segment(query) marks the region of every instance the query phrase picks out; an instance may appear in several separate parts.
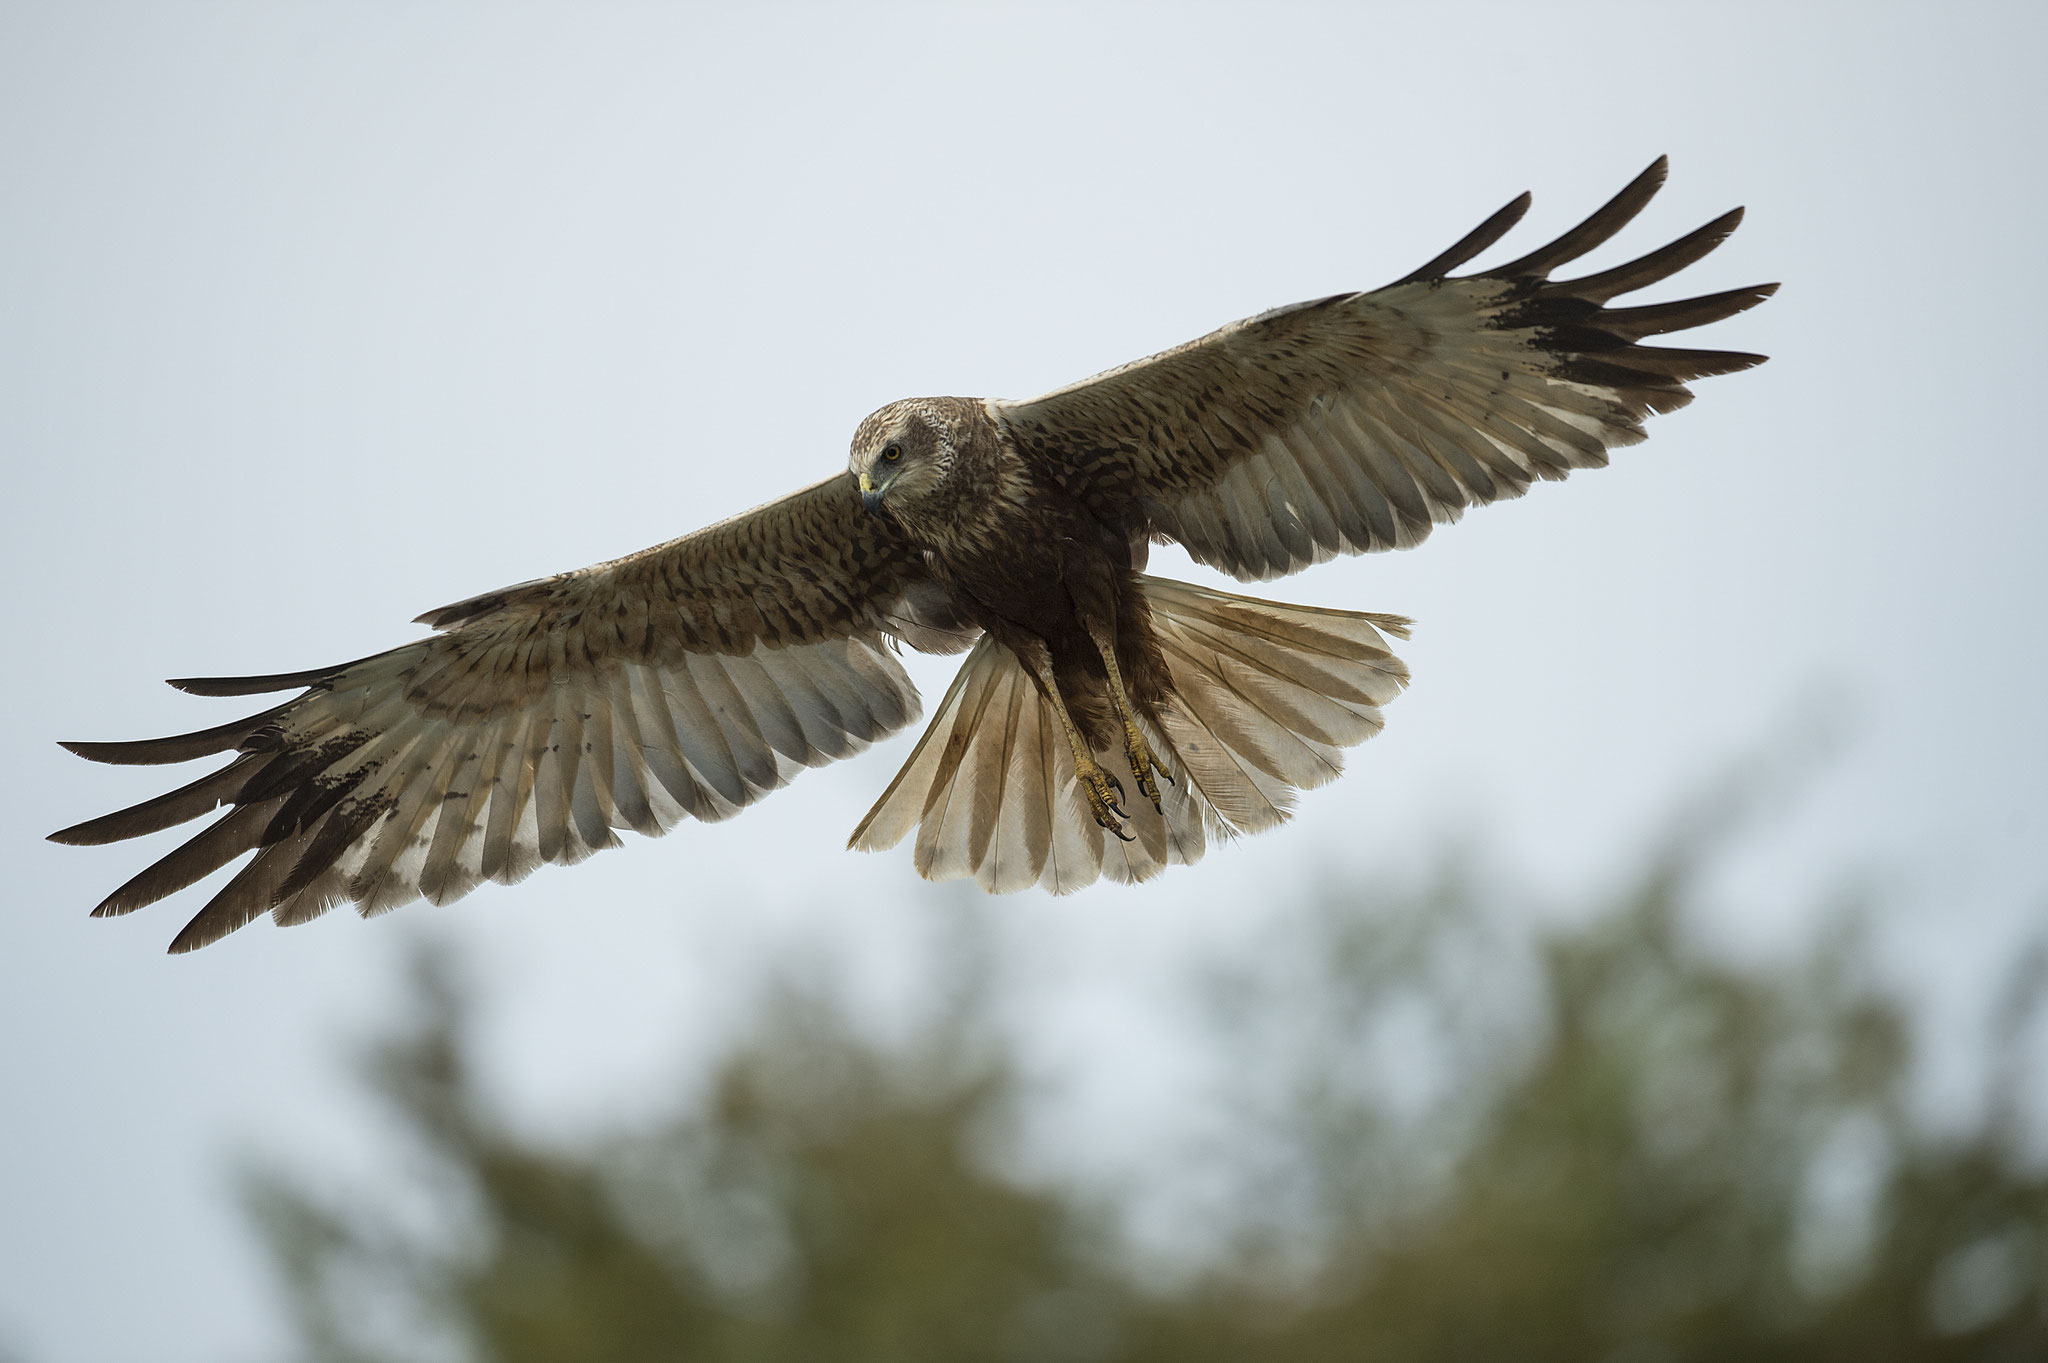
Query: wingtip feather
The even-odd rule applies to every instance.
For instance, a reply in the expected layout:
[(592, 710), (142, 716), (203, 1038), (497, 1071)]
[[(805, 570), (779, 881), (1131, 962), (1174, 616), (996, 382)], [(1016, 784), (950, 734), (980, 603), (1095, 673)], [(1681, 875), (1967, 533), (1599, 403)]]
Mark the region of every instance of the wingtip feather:
[(1520, 221), (1533, 203), (1532, 193), (1524, 191), (1439, 255), (1409, 274), (1394, 282), (1394, 286), (1441, 278), (1494, 244)]
[(1575, 296), (1598, 302), (1643, 288), (1671, 276), (1712, 252), (1727, 240), (1743, 221), (1745, 209), (1736, 207), (1672, 242), (1637, 259), (1596, 274), (1561, 282), (1559, 286)]
[(166, 684), (184, 693), (204, 697), (232, 697), (301, 688), (330, 674), (333, 668), (307, 672), (241, 677), (198, 677), (166, 679)]
[(168, 946), (166, 954), (175, 955), (189, 954), (213, 943), (226, 934), (221, 931), (213, 930), (213, 925), (205, 923), (206, 914), (202, 911), (182, 929)]
[(167, 679), (166, 684), (188, 694), (211, 697), (231, 697), (307, 688), (332, 679), (349, 670), (399, 650), (388, 650), (384, 653), (369, 655), (341, 663), (293, 672), (229, 677), (192, 677)]
[(109, 765), (172, 765), (232, 750), (249, 740), (278, 717), (286, 707), (280, 707), (205, 730), (154, 739), (92, 742), (60, 740), (59, 745), (69, 752), (87, 760)]
[(1579, 223), (1551, 241), (1524, 256), (1485, 272), (1488, 276), (1505, 279), (1527, 276), (1545, 277), (1556, 268), (1602, 245), (1633, 220), (1661, 189), (1668, 175), (1668, 158), (1661, 155), (1612, 198)]

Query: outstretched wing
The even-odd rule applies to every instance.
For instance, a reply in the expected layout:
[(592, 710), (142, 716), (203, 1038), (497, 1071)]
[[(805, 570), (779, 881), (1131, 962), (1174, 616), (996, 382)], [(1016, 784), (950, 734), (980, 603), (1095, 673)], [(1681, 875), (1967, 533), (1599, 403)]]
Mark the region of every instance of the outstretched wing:
[(1690, 402), (1685, 381), (1749, 368), (1765, 357), (1745, 353), (1643, 346), (1640, 338), (1720, 321), (1764, 300), (1774, 283), (1643, 308), (1609, 309), (1607, 301), (1664, 279), (1713, 250), (1740, 223), (1740, 208), (1635, 261), (1579, 279), (1553, 282), (1550, 272), (1602, 244), (1638, 213), (1662, 185), (1668, 165), (1661, 157), (1612, 201), (1551, 244), (1487, 272), (1455, 278), (1447, 274), (1504, 236), (1530, 205), (1525, 193), (1426, 266), (1388, 287), (1280, 308), (1039, 398), (997, 405), (1015, 441), (1104, 517), (1130, 532), (1176, 539), (1198, 560), (1247, 580), (1279, 577), (1340, 554), (1408, 547), (1471, 506), (1521, 494), (1533, 480), (1606, 464), (1608, 449), (1644, 439), (1643, 418)]
[(303, 694), (252, 718), (198, 733), (143, 742), (66, 744), (90, 760), (127, 764), (173, 763), (233, 751), (229, 765), (175, 792), (52, 835), (55, 841), (94, 845), (162, 830), (229, 805), (227, 814), (107, 897), (95, 915), (124, 914), (184, 888), (248, 851), (257, 855), (184, 927), (172, 950), (206, 945), (267, 911), (281, 923), (305, 922), (346, 899), (372, 914), (412, 900), (452, 901), (485, 880), (515, 881), (545, 862), (571, 863), (618, 842), (614, 828), (658, 835), (683, 818), (727, 818), (806, 767), (849, 755), (917, 718), (919, 698), (886, 639), (946, 652), (973, 642), (890, 522), (866, 514), (843, 474), (754, 511), (628, 558), (474, 598), (420, 617), (443, 632), (370, 658), (298, 674), (172, 682), (197, 695), (240, 695), (303, 688)]

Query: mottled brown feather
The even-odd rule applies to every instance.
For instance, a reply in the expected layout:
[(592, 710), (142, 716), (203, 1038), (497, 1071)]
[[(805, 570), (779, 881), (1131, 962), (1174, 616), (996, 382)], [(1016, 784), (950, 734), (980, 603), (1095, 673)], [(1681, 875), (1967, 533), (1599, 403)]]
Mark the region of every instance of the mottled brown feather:
[(304, 921), (341, 896), (372, 912), (425, 895), (445, 902), (485, 879), (513, 880), (545, 861), (570, 862), (617, 842), (614, 827), (656, 834), (680, 817), (723, 817), (782, 784), (797, 770), (857, 751), (917, 716), (915, 692), (884, 644), (898, 625), (948, 646), (973, 632), (930, 595), (924, 564), (890, 521), (864, 514), (851, 480), (842, 474), (746, 514), (628, 558), (470, 598), (421, 617), (443, 631), (424, 641), (336, 667), (250, 678), (186, 679), (176, 684), (204, 695), (233, 695), (300, 686), (305, 694), (257, 717), (174, 739), (70, 746), (83, 755), (113, 762), (163, 762), (234, 751), (230, 765), (171, 793), (53, 835), (57, 841), (104, 842), (156, 831), (231, 804), (227, 815), (108, 897), (99, 913), (124, 913), (184, 887), (252, 849), (260, 854), (190, 922), (174, 949), (192, 950), (269, 911), (281, 922)]

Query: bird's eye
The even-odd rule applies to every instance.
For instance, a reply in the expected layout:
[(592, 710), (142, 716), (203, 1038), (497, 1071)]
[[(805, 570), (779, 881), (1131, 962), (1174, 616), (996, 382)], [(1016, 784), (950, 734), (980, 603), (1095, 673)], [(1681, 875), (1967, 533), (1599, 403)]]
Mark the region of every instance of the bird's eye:
[(886, 447), (883, 452), (882, 457), (885, 462), (895, 462), (901, 459), (902, 455), (901, 446), (892, 444)]

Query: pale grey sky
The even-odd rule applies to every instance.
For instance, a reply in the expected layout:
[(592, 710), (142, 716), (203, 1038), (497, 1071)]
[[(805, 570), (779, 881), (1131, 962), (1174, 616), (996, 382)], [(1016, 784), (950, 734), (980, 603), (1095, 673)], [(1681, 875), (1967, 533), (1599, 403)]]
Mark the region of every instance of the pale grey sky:
[[(298, 1150), (345, 1176), (376, 1159), (336, 1055), (395, 996), (404, 919), (433, 921), (491, 967), (493, 1071), (535, 1121), (595, 1125), (725, 1019), (752, 965), (801, 939), (848, 953), (885, 997), (931, 897), (900, 853), (862, 858), (839, 848), (909, 742), (807, 777), (745, 816), (368, 925), (343, 912), (292, 933), (259, 924), (192, 958), (161, 954), (204, 890), (111, 924), (84, 912), (163, 847), (57, 848), (43, 833), (161, 790), (176, 771), (90, 767), (53, 740), (152, 736), (220, 723), (240, 704), (180, 697), (157, 678), (309, 667), (403, 642), (422, 608), (664, 540), (832, 471), (866, 411), (911, 393), (1031, 394), (1274, 305), (1399, 277), (1525, 187), (1537, 202), (1511, 253), (1587, 213), (1661, 151), (1673, 157), (1670, 187), (1593, 269), (1747, 203), (1744, 230), (1657, 297), (1783, 279), (1779, 298), (1708, 336), (1773, 362), (1717, 381), (1612, 466), (1475, 513), (1415, 552), (1334, 563), (1259, 594), (1415, 616), (1414, 685), (1339, 784), (1309, 796), (1296, 823), (1143, 888), (1001, 900), (998, 920), (1048, 963), (1043, 1035), (1125, 1116), (1171, 1089), (1171, 1044), (1141, 1007), (1159, 959), (1242, 932), (1258, 901), (1325, 871), (1403, 877), (1447, 838), (1473, 837), (1558, 888), (1615, 876), (1679, 794), (1810, 707), (1846, 716), (1848, 750), (1752, 856), (1726, 935), (1739, 951), (1797, 941), (1809, 889), (1861, 871), (1886, 882), (1895, 947), (1943, 998), (1965, 998), (2048, 899), (2042, 436), (2043, 23), (2035, 6), (1341, 6), (1285, 9), (702, 9), (649, 5), (101, 5), (0, 3), (0, 438), (11, 627), (0, 839), (9, 872), (0, 924), (0, 1341), (49, 1361), (253, 1359), (278, 1337), (257, 1263), (223, 1191), (233, 1150)], [(930, 702), (954, 663), (912, 662)]]

